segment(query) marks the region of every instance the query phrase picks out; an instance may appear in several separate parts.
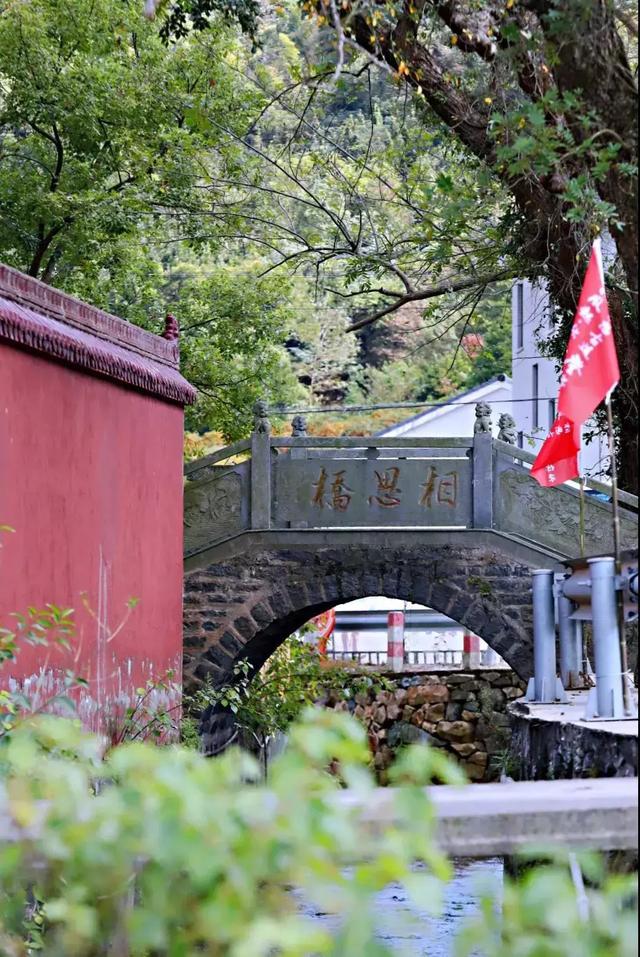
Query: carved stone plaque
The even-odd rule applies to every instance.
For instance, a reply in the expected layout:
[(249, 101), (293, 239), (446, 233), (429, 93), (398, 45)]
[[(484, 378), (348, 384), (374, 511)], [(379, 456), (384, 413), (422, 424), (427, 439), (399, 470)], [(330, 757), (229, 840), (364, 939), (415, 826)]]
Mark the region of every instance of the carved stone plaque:
[(276, 527), (287, 527), (291, 524), (303, 523), (308, 528), (337, 527), (416, 527), (445, 526), (467, 527), (471, 522), (471, 484), (470, 463), (467, 457), (409, 458), (342, 458), (321, 456), (310, 459), (294, 459), (284, 456), (277, 461), (275, 520)]

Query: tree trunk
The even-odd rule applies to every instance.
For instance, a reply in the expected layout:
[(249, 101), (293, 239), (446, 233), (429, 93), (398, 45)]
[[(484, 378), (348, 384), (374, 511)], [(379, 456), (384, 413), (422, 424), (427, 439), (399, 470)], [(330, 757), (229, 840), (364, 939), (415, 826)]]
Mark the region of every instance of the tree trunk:
[[(545, 274), (561, 332), (568, 338), (571, 321), (575, 313), (593, 234), (589, 231), (592, 223), (577, 223), (567, 220), (568, 207), (553, 180), (563, 183), (578, 176), (594, 184), (601, 199), (617, 209), (608, 227), (616, 245), (628, 292), (627, 302), (618, 289), (609, 290), (612, 319), (621, 370), (621, 382), (614, 403), (619, 442), (619, 475), (621, 487), (638, 494), (637, 438), (638, 398), (637, 270), (638, 266), (637, 174), (632, 171), (637, 161), (637, 89), (623, 43), (617, 31), (613, 4), (607, 0), (522, 0), (522, 13), (516, 10), (510, 23), (520, 28), (529, 24), (517, 18), (529, 17), (541, 42), (538, 56), (513, 53), (508, 82), (514, 84), (514, 98), (534, 101), (553, 85), (561, 96), (571, 91), (579, 104), (558, 120), (568, 126), (578, 147), (561, 157), (557, 176), (539, 176), (534, 169), (513, 176), (496, 162), (495, 145), (489, 131), (491, 98), (484, 99), (478, 87), (471, 96), (464, 84), (453, 83), (445, 65), (447, 61), (437, 40), (425, 40), (419, 28), (422, 16), (439, 17), (452, 31), (459, 50), (492, 63), (498, 50), (510, 50), (510, 42), (500, 39), (506, 16), (489, 5), (477, 7), (448, 0), (407, 0), (395, 23), (380, 33), (371, 29), (370, 22), (347, 3), (342, 5), (352, 36), (359, 46), (403, 75), (404, 81), (420, 92), (429, 108), (475, 156), (488, 165), (512, 194), (523, 219), (523, 257), (531, 263), (531, 274)], [(594, 153), (579, 154), (579, 145), (593, 136), (593, 149), (607, 146), (618, 149), (607, 172), (597, 177), (593, 176)]]

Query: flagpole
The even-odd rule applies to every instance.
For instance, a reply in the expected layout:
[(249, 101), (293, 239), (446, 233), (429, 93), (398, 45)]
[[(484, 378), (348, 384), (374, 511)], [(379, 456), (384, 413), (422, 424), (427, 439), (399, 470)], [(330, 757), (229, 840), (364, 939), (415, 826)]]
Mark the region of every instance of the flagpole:
[(585, 558), (585, 481), (583, 476), (579, 476), (579, 537), (580, 557)]
[[(612, 511), (614, 556), (616, 576), (622, 575), (620, 521), (617, 474), (617, 466), (611, 398), (611, 391), (605, 398), (608, 438), (610, 453), (610, 461), (612, 492)], [(629, 699), (629, 691), (627, 681), (628, 659), (625, 633), (624, 594), (621, 588), (616, 590), (617, 601), (618, 623), (623, 686), (623, 697), (625, 710), (629, 715), (632, 709)]]
[(577, 452), (577, 457), (579, 476), (579, 541), (580, 557), (585, 558), (585, 479), (581, 472), (580, 451)]

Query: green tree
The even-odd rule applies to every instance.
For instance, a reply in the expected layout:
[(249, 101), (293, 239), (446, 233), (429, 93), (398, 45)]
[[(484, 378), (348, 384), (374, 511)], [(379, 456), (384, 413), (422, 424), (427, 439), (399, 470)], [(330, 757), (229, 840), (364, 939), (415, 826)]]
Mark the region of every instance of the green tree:
[[(264, 748), (269, 738), (287, 731), (306, 709), (333, 692), (346, 701), (368, 688), (390, 686), (386, 679), (377, 674), (363, 675), (329, 665), (323, 660), (315, 647), (298, 637), (292, 636), (278, 648), (265, 665), (255, 674), (249, 662), (243, 659), (235, 667), (232, 681), (218, 688), (206, 683), (186, 704), (192, 716), (188, 721), (195, 721), (207, 708), (221, 709), (232, 714), (237, 725), (252, 735), (260, 748)], [(190, 734), (194, 725), (189, 725)]]
[[(610, 230), (618, 256), (609, 278), (609, 299), (623, 378), (616, 396), (624, 484), (637, 491), (638, 326), (637, 315), (638, 230), (637, 200), (638, 98), (635, 70), (637, 63), (637, 16), (630, 5), (609, 0), (508, 0), (498, 4), (436, 3), (424, 0), (414, 3), (389, 3), (382, 8), (365, 0), (340, 5), (339, 16), (331, 17), (331, 4), (307, 3), (306, 9), (334, 28), (343, 44), (346, 38), (395, 74), (425, 105), (425, 128), (441, 127), (510, 194), (516, 216), (504, 238), (518, 239), (523, 274), (545, 276), (556, 307), (556, 354), (561, 357), (575, 310), (591, 238), (605, 227)], [(452, 196), (455, 202), (462, 183), (456, 176)], [(433, 290), (414, 288), (406, 293), (415, 295)]]
[(161, 332), (162, 322), (158, 319), (167, 312), (175, 313), (180, 325), (181, 371), (200, 393), (195, 407), (186, 409), (186, 429), (219, 431), (230, 442), (247, 435), (252, 427), (254, 401), (266, 396), (273, 404), (305, 399), (305, 391), (298, 383), (283, 344), (297, 320), (294, 291), (286, 276), (262, 275), (262, 262), (248, 256), (221, 263), (203, 253), (197, 256), (178, 246), (173, 255), (157, 256), (155, 251), (126, 256), (83, 284), (73, 283), (73, 291), (97, 304), (156, 332)]
[[(143, 19), (138, 5), (128, 0), (36, 0), (27, 4), (5, 4), (0, 21), (0, 151), (0, 250), (6, 262), (46, 281), (61, 281), (72, 272), (94, 274), (117, 253), (126, 251), (126, 239), (145, 241), (139, 225), (143, 218), (151, 235), (166, 235), (167, 212), (178, 199), (183, 209), (200, 204), (198, 190), (205, 150), (217, 145), (210, 131), (202, 134), (185, 120), (194, 98), (204, 99), (213, 116), (242, 122), (251, 98), (235, 84), (223, 61), (234, 43), (232, 31), (220, 20), (211, 23), (208, 31), (167, 46), (161, 42), (156, 27)], [(236, 161), (230, 154), (220, 161), (221, 165)], [(189, 223), (186, 214), (181, 225), (188, 235)]]
[[(369, 295), (370, 314), (357, 321), (359, 327), (384, 318), (408, 302), (427, 301), (455, 290), (480, 290), (501, 276), (544, 277), (555, 304), (555, 355), (562, 357), (593, 235), (608, 227), (618, 254), (608, 278), (610, 306), (623, 376), (615, 401), (623, 456), (622, 477), (627, 487), (637, 489), (637, 221), (637, 17), (629, 3), (610, 0), (508, 0), (495, 4), (454, 2), (376, 3), (366, 0), (333, 4), (332, 0), (307, 0), (301, 5), (320, 30), (335, 36), (331, 65), (327, 65), (327, 46), (315, 41), (320, 57), (308, 56), (309, 46), (297, 41), (303, 55), (291, 87), (293, 103), (279, 89), (273, 102), (297, 115), (297, 130), (309, 133), (309, 110), (323, 107), (322, 84), (332, 96), (344, 85), (366, 76), (374, 62), (396, 78), (382, 88), (397, 117), (416, 116), (393, 141), (395, 176), (389, 177), (376, 142), (372, 111), (372, 146), (356, 157), (342, 142), (316, 150), (343, 196), (323, 204), (334, 229), (333, 243), (319, 243), (304, 235), (295, 256), (313, 257), (326, 268), (330, 260), (347, 264), (348, 294)], [(389, 206), (403, 207), (405, 217), (388, 215)]]
[[(287, 400), (298, 388), (280, 344), (292, 325), (288, 283), (259, 278), (260, 264), (239, 255), (218, 261), (227, 221), (216, 221), (202, 184), (214, 175), (222, 178), (246, 159), (236, 143), (216, 131), (216, 124), (246, 126), (254, 97), (229, 68), (227, 60), (243, 53), (232, 29), (219, 15), (209, 30), (166, 44), (132, 0), (36, 0), (28, 4), (5, 4), (0, 23), (0, 256), (8, 263), (159, 333), (167, 310), (175, 312), (182, 328), (182, 368), (200, 390), (200, 401), (188, 414), (188, 425), (218, 429), (232, 440), (250, 429), (252, 403), (259, 394)], [(207, 106), (207, 128), (187, 121), (194, 103)], [(186, 248), (196, 223), (199, 237), (206, 221), (206, 248)]]

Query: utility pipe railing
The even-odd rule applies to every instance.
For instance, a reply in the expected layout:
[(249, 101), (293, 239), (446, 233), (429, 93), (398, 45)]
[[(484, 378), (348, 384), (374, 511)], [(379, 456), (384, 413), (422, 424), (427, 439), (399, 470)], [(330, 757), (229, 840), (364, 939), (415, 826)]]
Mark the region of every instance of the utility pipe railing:
[(582, 622), (573, 618), (575, 607), (574, 603), (563, 592), (564, 576), (557, 576), (555, 585), (556, 609), (559, 639), (560, 675), (564, 690), (577, 690), (586, 688), (588, 684), (587, 674), (589, 670), (588, 664), (584, 657)]
[(585, 714), (586, 720), (612, 720), (637, 717), (637, 711), (625, 709), (625, 682), (629, 679), (622, 671), (616, 592), (623, 584), (616, 581), (615, 562), (613, 557), (590, 558), (592, 626), (596, 683), (588, 698)]
[[(566, 689), (580, 689), (592, 684), (589, 665), (584, 659), (582, 621), (589, 620), (592, 624), (595, 687), (590, 689), (583, 720), (592, 721), (636, 719), (637, 711), (632, 694), (624, 695), (631, 679), (622, 671), (616, 593), (622, 590), (635, 598), (635, 610), (627, 612), (627, 620), (637, 619), (637, 563), (625, 562), (625, 574), (616, 577), (614, 559), (611, 555), (587, 559), (587, 569), (581, 567), (569, 574), (555, 575), (551, 569), (533, 571), (532, 579), (534, 630), (534, 676), (530, 681), (525, 698), (531, 705), (567, 701)], [(556, 625), (559, 633), (560, 667), (561, 679), (557, 675), (556, 642)]]
[(534, 644), (534, 676), (530, 679), (525, 697), (526, 701), (537, 704), (544, 704), (567, 701), (567, 695), (557, 674), (554, 602), (553, 586), (554, 574), (551, 570), (541, 569), (533, 572), (532, 579)]

